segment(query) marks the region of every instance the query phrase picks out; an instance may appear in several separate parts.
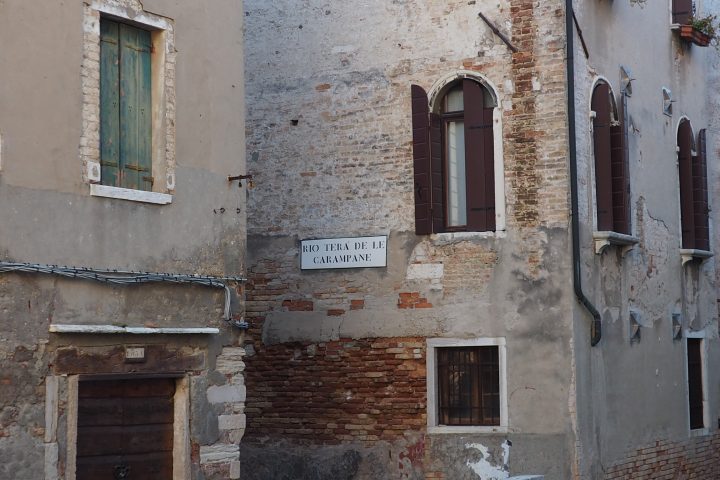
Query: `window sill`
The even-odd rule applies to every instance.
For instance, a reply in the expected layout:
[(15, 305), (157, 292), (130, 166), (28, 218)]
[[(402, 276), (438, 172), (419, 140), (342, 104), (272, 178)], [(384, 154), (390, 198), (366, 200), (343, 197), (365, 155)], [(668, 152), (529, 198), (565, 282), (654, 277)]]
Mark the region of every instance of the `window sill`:
[(452, 243), (470, 240), (490, 238), (506, 238), (506, 232), (499, 230), (497, 231), (473, 232), (448, 232), (432, 234), (430, 237), (434, 244), (439, 245)]
[(138, 202), (164, 205), (172, 203), (173, 196), (165, 193), (137, 190), (98, 184), (90, 184), (90, 195), (93, 196), (118, 199)]
[(471, 433), (480, 434), (485, 434), (508, 433), (509, 431), (508, 426), (444, 426), (441, 425), (437, 426), (427, 426), (427, 434), (473, 434)]
[(692, 249), (680, 249), (680, 253), (682, 261), (683, 266), (689, 262), (696, 260), (703, 261), (708, 259), (714, 256), (713, 252), (704, 250)]
[(59, 324), (51, 324), (48, 331), (52, 333), (81, 334), (183, 334), (187, 335), (194, 334), (218, 334), (220, 329), (212, 327), (192, 327), (188, 328), (166, 327), (121, 327), (110, 325), (81, 325)]
[(705, 427), (703, 428), (693, 429), (689, 431), (689, 437), (697, 437), (706, 436), (710, 434), (710, 432), (709, 428)]
[(621, 247), (621, 251), (623, 256), (639, 242), (638, 238), (630, 235), (609, 231), (596, 231), (592, 233), (595, 246), (595, 254), (602, 254), (608, 246), (615, 245)]

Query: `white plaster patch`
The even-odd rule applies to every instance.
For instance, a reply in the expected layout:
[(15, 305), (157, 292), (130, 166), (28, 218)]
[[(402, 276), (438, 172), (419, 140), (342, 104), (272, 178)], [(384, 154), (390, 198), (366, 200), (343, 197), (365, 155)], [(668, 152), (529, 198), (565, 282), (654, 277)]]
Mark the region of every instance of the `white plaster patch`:
[(244, 402), (246, 398), (246, 387), (243, 385), (225, 385), (221, 386), (211, 386), (207, 391), (207, 399), (212, 404), (225, 403)]
[[(489, 460), (489, 448), (479, 443), (471, 443), (466, 445), (466, 448), (480, 451), (482, 458), (477, 462), (473, 462), (467, 461), (466, 463), (481, 480), (503, 480), (508, 479), (509, 474), (504, 465), (493, 465)], [(506, 462), (509, 455), (509, 445), (507, 445), (507, 451), (503, 446), (503, 462)], [(507, 442), (503, 442), (504, 446), (508, 443)]]
[(506, 94), (513, 94), (514, 92), (514, 86), (512, 80), (508, 79), (507, 78), (504, 82), (504, 89)]
[(540, 91), (541, 89), (541, 85), (538, 78), (536, 77), (532, 77), (531, 81), (532, 83), (532, 87), (533, 91)]
[(237, 461), (239, 457), (239, 445), (227, 444), (218, 444), (220, 445), (204, 446), (200, 446), (200, 460), (201, 464), (226, 463)]
[(246, 416), (243, 414), (235, 414), (231, 415), (220, 415), (218, 418), (218, 425), (220, 430), (227, 430), (244, 429), (246, 426)]
[(408, 267), (406, 277), (409, 280), (415, 280), (438, 279), (442, 278), (444, 274), (444, 265), (441, 263), (427, 263), (425, 264), (410, 264)]
[(89, 182), (97, 183), (101, 181), (101, 167), (99, 162), (91, 161), (87, 161), (86, 167), (86, 175)]
[(45, 443), (44, 446), (45, 454), (44, 461), (45, 480), (58, 480), (59, 476), (58, 467), (57, 469), (59, 454), (59, 448), (57, 443)]
[(230, 471), (229, 473), (230, 479), (239, 479), (240, 477), (240, 461), (234, 461), (230, 463)]

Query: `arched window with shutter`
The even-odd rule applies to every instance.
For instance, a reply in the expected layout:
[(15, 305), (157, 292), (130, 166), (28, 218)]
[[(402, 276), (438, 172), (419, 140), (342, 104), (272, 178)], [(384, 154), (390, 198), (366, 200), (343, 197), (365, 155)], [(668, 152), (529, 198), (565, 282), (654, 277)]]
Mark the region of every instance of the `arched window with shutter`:
[(685, 117), (679, 123), (677, 135), (678, 168), (679, 178), (681, 224), (682, 248), (706, 251), (710, 251), (709, 232), (709, 212), (707, 182), (706, 149), (706, 129), (700, 130), (695, 143), (694, 136), (690, 121)]
[(496, 94), (485, 85), (471, 78), (459, 78), (446, 84), (435, 98), (434, 107), (431, 111), (425, 90), (414, 84), (411, 89), (412, 103), (415, 214), (416, 234), (422, 234), (459, 231), (494, 231), (498, 228), (496, 206), (496, 135), (494, 116), (497, 105)]
[(630, 191), (627, 154), (627, 132), (622, 117), (622, 111), (617, 108), (612, 91), (608, 83), (601, 81), (594, 86), (591, 102), (591, 108), (593, 112), (593, 139), (595, 182), (596, 216), (596, 230), (607, 232), (614, 232), (626, 235), (631, 235), (630, 214)]

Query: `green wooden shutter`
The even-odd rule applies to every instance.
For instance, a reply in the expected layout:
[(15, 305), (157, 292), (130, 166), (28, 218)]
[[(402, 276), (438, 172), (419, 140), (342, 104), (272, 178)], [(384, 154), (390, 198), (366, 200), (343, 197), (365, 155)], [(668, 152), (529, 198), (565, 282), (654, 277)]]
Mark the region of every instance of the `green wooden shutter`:
[(121, 187), (135, 189), (150, 190), (152, 186), (151, 157), (151, 81), (150, 58), (151, 45), (150, 32), (120, 23), (119, 33), (120, 39), (120, 160), (122, 171)]
[(119, 109), (119, 24), (115, 22), (101, 21), (100, 64), (100, 100), (101, 176), (102, 183), (106, 185), (119, 186), (120, 144), (119, 133), (120, 114)]

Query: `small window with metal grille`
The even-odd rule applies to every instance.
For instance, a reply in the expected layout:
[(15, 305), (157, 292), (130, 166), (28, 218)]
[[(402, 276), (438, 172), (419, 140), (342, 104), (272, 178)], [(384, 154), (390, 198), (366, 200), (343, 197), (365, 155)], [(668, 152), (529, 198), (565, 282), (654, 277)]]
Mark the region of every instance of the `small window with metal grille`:
[(437, 352), (439, 399), (439, 425), (500, 425), (499, 372), (498, 346), (485, 346), (483, 347), (439, 348)]
[(507, 415), (505, 369), (505, 343), (504, 338), (486, 339), (428, 339), (428, 427), (431, 432), (475, 430), (502, 431), (507, 427)]

